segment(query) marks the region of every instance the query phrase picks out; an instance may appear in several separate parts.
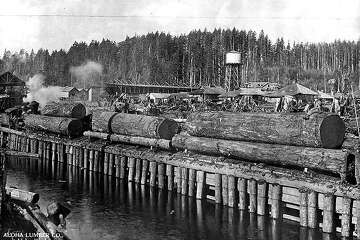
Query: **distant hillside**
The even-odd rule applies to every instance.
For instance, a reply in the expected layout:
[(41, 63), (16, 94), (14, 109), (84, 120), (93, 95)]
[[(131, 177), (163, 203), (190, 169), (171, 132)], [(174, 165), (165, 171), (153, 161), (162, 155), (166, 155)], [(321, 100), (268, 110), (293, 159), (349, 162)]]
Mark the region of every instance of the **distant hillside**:
[[(296, 81), (313, 88), (324, 89), (326, 80), (331, 78), (340, 79), (349, 78), (354, 86), (359, 84), (359, 72), (360, 42), (349, 42), (337, 41), (330, 43), (286, 43), (282, 38), (273, 43), (262, 31), (258, 35), (253, 31), (225, 30), (217, 29), (212, 32), (206, 31), (193, 31), (186, 35), (176, 36), (158, 32), (130, 38), (118, 43), (109, 40), (93, 41), (89, 44), (75, 42), (68, 51), (60, 50), (50, 52), (41, 48), (38, 52), (27, 53), (23, 50), (17, 53), (5, 51), (0, 64), (0, 71), (10, 70), (24, 78), (42, 71), (47, 77), (47, 85), (68, 85), (77, 81), (71, 77), (69, 70), (71, 66), (77, 66), (89, 60), (99, 63), (103, 66), (103, 76), (95, 81), (111, 81), (115, 79), (130, 79), (134, 82), (155, 84), (156, 83), (163, 84), (222, 85), (224, 80), (224, 61), (225, 53), (230, 50), (236, 50), (241, 53), (243, 65), (242, 82), (253, 81), (270, 81), (285, 84)], [(345, 84), (340, 84), (339, 89)]]

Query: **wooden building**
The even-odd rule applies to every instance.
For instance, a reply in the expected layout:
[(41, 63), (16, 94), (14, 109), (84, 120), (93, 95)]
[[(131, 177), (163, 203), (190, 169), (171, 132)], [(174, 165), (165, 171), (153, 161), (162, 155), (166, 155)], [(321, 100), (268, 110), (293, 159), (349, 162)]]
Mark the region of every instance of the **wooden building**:
[(111, 94), (121, 93), (132, 94), (136, 94), (157, 93), (170, 93), (185, 92), (189, 92), (195, 89), (190, 87), (182, 86), (160, 85), (135, 84), (119, 83), (108, 83), (106, 87), (106, 91)]
[(66, 87), (61, 87), (61, 97), (64, 98), (73, 98), (78, 94), (79, 90), (77, 88), (73, 87), (65, 86)]
[(269, 82), (246, 82), (248, 83), (244, 83), (244, 87), (247, 88), (257, 88), (264, 91), (274, 91), (280, 89), (280, 85), (279, 83)]
[(8, 108), (14, 107), (15, 106), (20, 105), (23, 103), (23, 99), (26, 95), (25, 88), (25, 82), (13, 74), (9, 72), (6, 72), (0, 75), (0, 110), (3, 111)]

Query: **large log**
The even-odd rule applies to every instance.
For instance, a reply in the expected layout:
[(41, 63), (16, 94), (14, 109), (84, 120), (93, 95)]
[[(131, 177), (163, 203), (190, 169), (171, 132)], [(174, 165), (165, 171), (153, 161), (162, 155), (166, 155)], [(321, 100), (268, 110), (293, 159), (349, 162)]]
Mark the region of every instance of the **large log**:
[(92, 120), (92, 130), (95, 131), (114, 133), (122, 135), (138, 136), (141, 137), (152, 138), (165, 139), (170, 140), (178, 131), (179, 127), (177, 122), (173, 120), (165, 118), (142, 115), (108, 112), (103, 112), (101, 113), (94, 113)]
[(307, 119), (304, 114), (296, 113), (297, 114), (287, 113), (238, 113), (216, 112), (199, 112), (195, 113), (191, 113), (188, 118), (185, 126), (188, 133), (193, 136), (215, 138), (232, 140), (249, 141), (290, 145), (314, 147), (333, 148), (340, 148), (343, 142), (345, 134), (345, 125), (342, 119), (337, 115), (329, 114), (324, 114), (314, 115)]
[(283, 166), (289, 167), (293, 166), (320, 170), (340, 174), (343, 180), (345, 179), (347, 168), (347, 164), (350, 154), (348, 151), (333, 149), (314, 148), (308, 147), (295, 146), (272, 144), (237, 141), (214, 139), (200, 137), (196, 137), (177, 134), (172, 138), (172, 146), (179, 149), (185, 149), (193, 151), (219, 155), (230, 156), (244, 160), (245, 160)]
[(102, 132), (106, 132), (110, 133), (111, 131), (111, 123), (112, 119), (117, 113), (118, 112), (104, 111), (97, 110), (99, 111), (94, 111), (92, 114), (92, 129), (93, 131)]
[(27, 203), (32, 203), (34, 204), (38, 202), (40, 197), (39, 194), (23, 190), (11, 187), (6, 187), (6, 194), (12, 199)]
[(47, 104), (42, 108), (41, 112), (43, 115), (52, 116), (63, 117), (76, 118), (80, 119), (86, 116), (86, 109), (84, 105), (80, 103), (72, 102), (51, 102)]
[(65, 135), (72, 137), (79, 136), (82, 134), (82, 123), (80, 120), (72, 118), (57, 117), (53, 117), (40, 115), (28, 114), (24, 118), (25, 127), (31, 129), (41, 131), (47, 131), (60, 134)]
[(132, 144), (144, 146), (153, 147), (164, 149), (169, 149), (171, 148), (170, 144), (170, 140), (160, 139), (148, 138), (135, 136), (131, 136), (115, 134), (110, 134), (98, 132), (88, 131), (87, 131), (82, 134), (85, 136), (96, 138), (100, 139), (109, 140), (112, 142), (119, 142)]

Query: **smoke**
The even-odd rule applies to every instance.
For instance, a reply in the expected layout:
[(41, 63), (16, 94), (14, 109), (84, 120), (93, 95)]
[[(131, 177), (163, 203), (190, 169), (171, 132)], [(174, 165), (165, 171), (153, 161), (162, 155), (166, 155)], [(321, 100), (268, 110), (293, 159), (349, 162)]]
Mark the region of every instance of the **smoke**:
[(102, 65), (98, 63), (91, 61), (86, 61), (88, 62), (81, 64), (83, 65), (72, 67), (70, 68), (70, 72), (73, 79), (77, 81), (74, 84), (75, 87), (80, 88), (88, 88), (92, 86), (96, 86), (101, 85), (101, 77), (103, 69)]
[(29, 92), (24, 100), (26, 102), (36, 101), (39, 103), (40, 107), (41, 108), (45, 106), (48, 102), (54, 101), (58, 101), (62, 95), (61, 92), (61, 87), (57, 87), (53, 86), (49, 87), (45, 87), (43, 84), (46, 77), (44, 75), (40, 74), (36, 74), (26, 82), (26, 86), (28, 87), (29, 91)]

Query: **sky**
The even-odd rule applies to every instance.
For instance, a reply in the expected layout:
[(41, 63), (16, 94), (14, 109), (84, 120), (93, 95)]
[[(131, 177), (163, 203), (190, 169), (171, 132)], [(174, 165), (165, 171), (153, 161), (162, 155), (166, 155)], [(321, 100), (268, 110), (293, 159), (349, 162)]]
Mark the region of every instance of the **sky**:
[(286, 41), (319, 42), (330, 42), (336, 39), (356, 41), (360, 39), (360, 0), (102, 0), (2, 0), (0, 10), (0, 49), (6, 49), (16, 51), (22, 48), (27, 50), (43, 48), (51, 50), (63, 48), (67, 49), (76, 41), (86, 41), (108, 39), (118, 42), (122, 41), (128, 36), (145, 34), (149, 32), (160, 31), (178, 35), (187, 33), (195, 29), (206, 29), (211, 31), (215, 28), (236, 28), (242, 30), (254, 30), (258, 32), (262, 29), (273, 40), (282, 36)]

